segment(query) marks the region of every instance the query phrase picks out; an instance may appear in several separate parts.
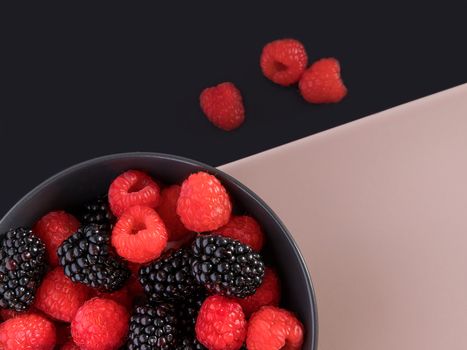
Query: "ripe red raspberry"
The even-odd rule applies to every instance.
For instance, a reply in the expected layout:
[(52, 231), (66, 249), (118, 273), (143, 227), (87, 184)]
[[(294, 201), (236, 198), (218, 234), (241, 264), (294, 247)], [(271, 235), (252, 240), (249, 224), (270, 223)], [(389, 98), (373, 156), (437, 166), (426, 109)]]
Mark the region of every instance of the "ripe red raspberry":
[(259, 286), (254, 294), (243, 299), (239, 298), (234, 299), (241, 305), (246, 317), (250, 317), (253, 313), (257, 311), (263, 306), (269, 305), (276, 306), (279, 304), (281, 293), (280, 285), (280, 281), (275, 271), (270, 268), (266, 268), (265, 273), (262, 284)]
[(36, 294), (35, 307), (55, 319), (67, 322), (71, 322), (80, 306), (87, 300), (90, 295), (90, 289), (84, 285), (79, 283), (75, 283), (65, 276), (62, 267), (57, 267), (46, 275)]
[(199, 312), (196, 322), (195, 330), (198, 341), (210, 350), (236, 350), (240, 349), (246, 337), (247, 323), (241, 307), (238, 303), (231, 299), (219, 295), (215, 295), (207, 298), (203, 303)]
[(227, 224), (216, 231), (220, 235), (234, 239), (239, 241), (251, 247), (254, 251), (259, 252), (262, 248), (264, 244), (264, 234), (260, 226), (257, 221), (253, 218), (249, 216), (236, 216), (231, 218)]
[(80, 346), (79, 348), (72, 340), (69, 340), (67, 343), (63, 344), (60, 348), (60, 350), (80, 350)]
[(177, 203), (180, 193), (181, 187), (177, 185), (173, 185), (166, 188), (161, 191), (161, 200), (157, 210), (167, 229), (169, 237), (169, 241), (175, 241), (183, 239), (190, 231), (184, 226), (179, 217), (176, 211)]
[(128, 333), (129, 321), (129, 315), (124, 307), (112, 300), (99, 298), (93, 298), (85, 303), (78, 311), (71, 325), (71, 331), (74, 342), (83, 350), (112, 350), (117, 349), (122, 346)]
[(132, 298), (130, 294), (129, 289), (127, 286), (125, 286), (119, 290), (116, 291), (111, 293), (99, 292), (99, 290), (96, 294), (96, 297), (109, 299), (114, 301), (125, 307), (128, 311), (130, 311), (132, 306)]
[(199, 172), (191, 175), (183, 182), (177, 206), (177, 212), (180, 217), (183, 224), (190, 230), (197, 232), (211, 231), (219, 228), (224, 225), (229, 221), (232, 209), (232, 205), (228, 193), (216, 177), (205, 172)]
[(324, 103), (336, 103), (342, 100), (347, 95), (347, 89), (342, 80), (340, 74), (340, 66), (338, 61), (333, 58), (325, 58), (315, 62), (305, 71), (300, 80), (299, 85), (300, 92), (302, 96), (306, 101), (317, 104)]
[(239, 127), (244, 122), (245, 114), (242, 97), (240, 92), (234, 84), (230, 82), (225, 82), (216, 86), (207, 88), (203, 90), (200, 96), (200, 104), (204, 113), (211, 122), (217, 127), (226, 131), (230, 131)]
[(133, 206), (125, 211), (116, 224), (112, 232), (111, 241), (116, 250), (119, 255), (129, 261), (137, 263), (146, 263), (160, 256), (167, 244), (167, 232), (164, 224), (155, 210), (149, 207), (143, 206)]
[(272, 306), (265, 306), (251, 316), (249, 323), (246, 342), (248, 350), (277, 350), (281, 349), (296, 350), (301, 350), (304, 334), (304, 329), (301, 323), (291, 312)]
[(134, 170), (128, 170), (117, 177), (110, 186), (108, 196), (111, 209), (115, 216), (120, 217), (125, 210), (132, 206), (138, 205), (142, 205), (154, 208), (159, 204), (160, 196), (160, 189), (157, 183), (152, 178), (142, 171)]
[(0, 325), (0, 349), (5, 350), (29, 350), (33, 349), (48, 350), (52, 350), (56, 343), (56, 333), (54, 324), (45, 318), (35, 313), (28, 313), (8, 320)]
[(280, 39), (268, 43), (263, 49), (260, 60), (260, 65), (263, 73), (267, 78), (280, 85), (287, 86), (298, 82), (307, 65), (308, 58), (304, 47), (301, 42), (294, 39)]
[(57, 250), (61, 243), (77, 230), (80, 225), (79, 221), (73, 216), (63, 211), (53, 211), (42, 217), (34, 226), (33, 231), (44, 242), (48, 254), (49, 264), (52, 266), (58, 266), (58, 261)]

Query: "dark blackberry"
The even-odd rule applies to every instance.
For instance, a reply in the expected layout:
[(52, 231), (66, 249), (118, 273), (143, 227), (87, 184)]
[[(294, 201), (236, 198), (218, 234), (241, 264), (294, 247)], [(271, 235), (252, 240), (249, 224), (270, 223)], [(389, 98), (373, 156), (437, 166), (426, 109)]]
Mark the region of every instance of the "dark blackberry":
[(180, 342), (176, 350), (207, 350), (207, 348), (202, 345), (195, 337), (184, 337)]
[(198, 314), (202, 304), (206, 298), (206, 292), (203, 290), (197, 293), (190, 296), (181, 301), (177, 305), (177, 313), (180, 324), (180, 327), (185, 335), (189, 335), (194, 334), (195, 325)]
[(46, 253), (44, 243), (27, 228), (19, 228), (10, 230), (1, 238), (0, 257), (0, 308), (8, 308), (19, 312), (27, 309), (33, 303), (36, 290), (41, 281), (46, 269)]
[(163, 303), (152, 306), (148, 304), (144, 306), (137, 306), (130, 320), (128, 341), (127, 346), (127, 350), (163, 350), (176, 349), (179, 338), (176, 310), (172, 304)]
[(120, 289), (124, 284), (130, 275), (130, 271), (122, 260), (113, 254), (109, 245), (110, 235), (108, 231), (97, 225), (85, 225), (61, 244), (57, 251), (60, 265), (64, 267), (64, 272), (72, 281), (81, 283), (106, 292), (111, 292)]
[(259, 254), (252, 251), (250, 247), (230, 238), (214, 235), (208, 235), (206, 236), (198, 236), (192, 244), (192, 272), (198, 282), (204, 285), (209, 292), (213, 293), (242, 298), (255, 293), (256, 289), (262, 282), (264, 275), (264, 264)]
[(206, 294), (204, 290), (187, 298), (178, 304), (177, 309), (177, 317), (179, 321), (180, 329), (182, 334), (181, 338), (182, 340), (179, 344), (178, 350), (202, 350), (207, 349), (196, 340), (195, 329), (196, 320), (200, 309), (202, 304), (206, 298)]
[(107, 198), (100, 197), (84, 205), (84, 207), (80, 215), (80, 220), (83, 225), (92, 224), (96, 224), (101, 226), (102, 228), (110, 230), (112, 229), (116, 219), (111, 210)]
[(196, 281), (191, 272), (191, 249), (183, 248), (176, 251), (172, 251), (148, 265), (141, 267), (139, 274), (139, 279), (146, 294), (152, 302), (179, 300), (186, 298), (199, 291), (203, 288)]

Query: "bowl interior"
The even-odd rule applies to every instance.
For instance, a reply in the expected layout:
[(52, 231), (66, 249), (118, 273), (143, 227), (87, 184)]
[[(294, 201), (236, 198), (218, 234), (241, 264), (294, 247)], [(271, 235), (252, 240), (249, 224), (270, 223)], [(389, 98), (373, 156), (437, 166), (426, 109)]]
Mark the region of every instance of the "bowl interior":
[(266, 262), (275, 266), (281, 278), (283, 295), (282, 304), (288, 309), (296, 313), (305, 326), (306, 330), (306, 337), (303, 349), (310, 350), (316, 348), (316, 334), (317, 326), (315, 302), (311, 282), (302, 258), (290, 235), (275, 214), (252, 192), (231, 177), (216, 169), (200, 163), (179, 157), (150, 153), (131, 153), (103, 157), (88, 161), (67, 169), (39, 185), (16, 204), (5, 216), (0, 222), (0, 233), (6, 232), (8, 229), (20, 226), (31, 226), (36, 220), (49, 211), (76, 207), (76, 205), (87, 201), (107, 192), (109, 184), (119, 174), (128, 169), (137, 169), (145, 171), (165, 183), (180, 183), (190, 174), (200, 170), (204, 170), (216, 175), (226, 187), (235, 203), (238, 213), (248, 213), (258, 220), (266, 233), (267, 241), (264, 251)]

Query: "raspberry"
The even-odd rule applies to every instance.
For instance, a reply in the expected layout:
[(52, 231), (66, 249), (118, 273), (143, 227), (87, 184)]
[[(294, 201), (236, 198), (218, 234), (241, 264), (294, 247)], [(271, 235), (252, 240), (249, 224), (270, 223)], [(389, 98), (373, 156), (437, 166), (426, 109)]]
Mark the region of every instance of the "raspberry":
[(129, 315), (124, 307), (112, 300), (99, 298), (93, 298), (85, 303), (78, 311), (72, 323), (71, 328), (72, 336), (75, 343), (83, 350), (109, 350), (118, 349), (125, 341), (127, 335), (129, 323)]
[(296, 350), (300, 350), (303, 342), (304, 330), (303, 326), (299, 320), (291, 313), (285, 310), (272, 306), (265, 306), (252, 316), (249, 323), (246, 342), (248, 350), (277, 350), (281, 349)]
[(266, 268), (265, 273), (262, 284), (259, 286), (254, 294), (243, 299), (239, 298), (236, 298), (236, 301), (241, 305), (246, 317), (250, 317), (253, 313), (257, 311), (263, 306), (270, 305), (277, 306), (279, 303), (281, 293), (280, 288), (280, 282), (278, 277), (275, 271), (270, 268)]
[(340, 66), (338, 61), (333, 58), (325, 58), (315, 62), (305, 71), (300, 80), (299, 85), (300, 92), (302, 96), (306, 101), (317, 104), (322, 103), (336, 103), (342, 100), (347, 95), (347, 90), (340, 76)]
[(207, 298), (202, 305), (197, 318), (195, 329), (197, 338), (199, 342), (211, 350), (237, 350), (241, 348), (246, 336), (247, 324), (245, 317), (240, 305), (233, 300), (219, 295), (215, 295)]
[(306, 67), (308, 59), (304, 46), (298, 41), (294, 39), (280, 39), (268, 43), (263, 49), (260, 60), (260, 65), (263, 73), (267, 78), (280, 85), (287, 86), (298, 82)]
[(231, 219), (227, 224), (216, 231), (217, 234), (237, 240), (251, 247), (254, 251), (258, 252), (262, 249), (264, 242), (264, 234), (260, 226), (257, 221), (253, 218), (249, 216), (236, 216), (231, 218)]
[(112, 244), (115, 248), (118, 254), (129, 261), (137, 263), (146, 263), (160, 256), (167, 244), (167, 232), (164, 224), (155, 210), (149, 207), (143, 206), (133, 206), (124, 212), (116, 224), (112, 232)]
[(72, 340), (69, 340), (68, 342), (62, 345), (62, 347), (60, 347), (60, 350), (80, 350), (80, 346), (79, 348)]
[(180, 193), (181, 187), (177, 185), (173, 185), (166, 188), (161, 191), (161, 200), (157, 210), (166, 227), (167, 231), (168, 231), (169, 241), (174, 241), (183, 239), (190, 231), (187, 229), (185, 227), (181, 221), (176, 211), (177, 203)]
[(33, 349), (48, 350), (52, 350), (56, 343), (56, 334), (55, 327), (52, 322), (37, 314), (33, 313), (28, 313), (8, 320), (0, 325), (0, 349), (5, 350), (29, 350)]
[(115, 216), (120, 217), (125, 210), (132, 206), (139, 205), (148, 206), (154, 208), (159, 204), (160, 196), (160, 189), (156, 182), (149, 176), (143, 172), (136, 170), (128, 170), (117, 177), (110, 186), (108, 196), (111, 209)]
[(228, 193), (216, 177), (205, 172), (199, 172), (191, 175), (183, 182), (177, 206), (177, 212), (185, 226), (189, 229), (197, 232), (210, 231), (215, 230), (224, 225), (229, 221), (232, 209), (232, 205)]
[(89, 288), (82, 284), (72, 282), (70, 279), (65, 276), (62, 268), (57, 267), (46, 275), (42, 283), (38, 289), (36, 296), (35, 307), (55, 319), (67, 322), (71, 322), (80, 306), (87, 300), (90, 292)]
[(232, 82), (225, 82), (216, 86), (207, 88), (203, 90), (200, 96), (200, 102), (201, 108), (209, 121), (217, 127), (226, 131), (230, 131), (236, 129), (244, 122), (245, 114), (242, 97), (240, 92)]
[(58, 266), (57, 248), (61, 245), (60, 244), (78, 229), (80, 225), (79, 221), (73, 216), (63, 211), (54, 211), (45, 215), (37, 222), (33, 228), (33, 232), (44, 242), (47, 251), (49, 263), (52, 266)]
[(127, 310), (131, 310), (132, 306), (132, 297), (130, 296), (129, 287), (126, 286), (121, 289), (111, 293), (101, 292), (98, 291), (96, 294), (97, 297), (113, 300), (114, 301), (125, 307)]

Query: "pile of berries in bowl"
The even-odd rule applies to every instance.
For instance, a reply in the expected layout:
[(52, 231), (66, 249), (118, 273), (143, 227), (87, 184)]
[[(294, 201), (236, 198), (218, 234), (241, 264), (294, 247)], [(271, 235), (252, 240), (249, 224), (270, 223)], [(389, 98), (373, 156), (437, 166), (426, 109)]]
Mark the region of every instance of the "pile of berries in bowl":
[(281, 304), (283, 285), (273, 259), (268, 259), (263, 249), (269, 237), (255, 218), (247, 213), (239, 213), (228, 191), (215, 175), (204, 171), (195, 171), (178, 183), (166, 183), (142, 170), (127, 170), (109, 181), (107, 193), (97, 193), (94, 199), (44, 213), (30, 228), (20, 227), (8, 230), (1, 238), (0, 255), (0, 350), (38, 349), (129, 350), (167, 349), (252, 350), (302, 349), (308, 331), (301, 320)]

